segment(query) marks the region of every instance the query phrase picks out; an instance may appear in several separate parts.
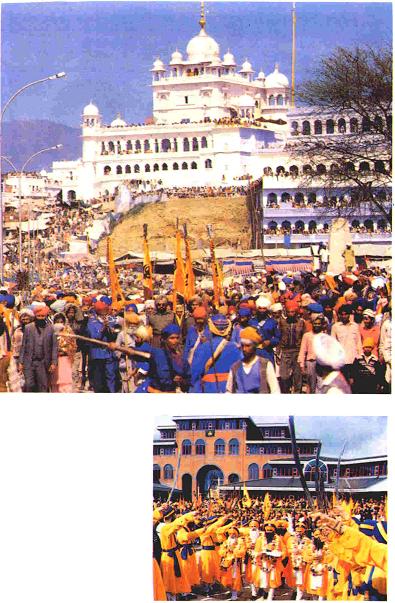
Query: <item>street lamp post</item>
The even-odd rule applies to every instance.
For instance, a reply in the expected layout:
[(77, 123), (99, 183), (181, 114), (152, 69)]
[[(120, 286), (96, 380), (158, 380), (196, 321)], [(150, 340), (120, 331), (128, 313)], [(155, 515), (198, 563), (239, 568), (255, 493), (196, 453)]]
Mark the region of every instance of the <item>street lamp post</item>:
[[(18, 175), (18, 186), (19, 208), (19, 270), (22, 271), (23, 267), (23, 255), (22, 232), (22, 178), (26, 167), (32, 159), (41, 154), (50, 150), (57, 150), (63, 147), (62, 143), (54, 146), (44, 148), (32, 154), (25, 162), (19, 172), (11, 160), (5, 156), (1, 156), (1, 159), (6, 161), (14, 170)], [(28, 262), (30, 262), (30, 200), (28, 206)]]
[[(60, 79), (66, 76), (66, 72), (59, 72), (59, 73), (36, 80), (33, 81), (21, 87), (11, 96), (2, 109), (0, 119), (0, 131), (1, 143), (2, 141), (2, 125), (5, 112), (8, 107), (18, 95), (27, 89), (37, 84), (52, 80)], [(2, 181), (1, 161), (0, 163), (0, 279), (2, 284), (4, 280), (4, 268), (3, 245), (3, 234), (4, 236), (3, 227), (4, 221), (3, 210), (2, 187)]]

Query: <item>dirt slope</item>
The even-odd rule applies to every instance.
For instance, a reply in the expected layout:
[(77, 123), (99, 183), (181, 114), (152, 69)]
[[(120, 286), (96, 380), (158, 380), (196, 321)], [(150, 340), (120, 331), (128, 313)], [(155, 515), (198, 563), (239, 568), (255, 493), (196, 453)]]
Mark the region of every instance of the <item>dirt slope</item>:
[[(213, 197), (211, 198), (202, 198), (186, 199), (172, 198), (165, 202), (147, 205), (138, 208), (113, 230), (113, 239), (114, 253), (116, 257), (130, 250), (142, 252), (142, 240), (143, 224), (148, 223), (149, 242), (151, 250), (174, 252), (175, 242), (174, 238), (176, 221), (178, 216), (180, 225), (186, 223), (191, 244), (191, 248), (195, 249), (207, 246), (207, 238), (206, 225), (212, 223), (215, 245), (226, 247), (236, 245), (240, 248), (250, 248), (250, 230), (245, 197)], [(98, 255), (105, 255), (105, 242), (101, 241), (98, 251)]]

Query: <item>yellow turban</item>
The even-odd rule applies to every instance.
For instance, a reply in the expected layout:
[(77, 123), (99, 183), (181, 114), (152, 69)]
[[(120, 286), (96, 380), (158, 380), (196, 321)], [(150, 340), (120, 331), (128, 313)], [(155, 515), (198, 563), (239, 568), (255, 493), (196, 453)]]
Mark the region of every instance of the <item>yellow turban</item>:
[(247, 328), (241, 330), (240, 333), (240, 339), (243, 340), (249, 341), (256, 344), (260, 344), (262, 341), (262, 339), (260, 335), (255, 328), (251, 327), (245, 327)]

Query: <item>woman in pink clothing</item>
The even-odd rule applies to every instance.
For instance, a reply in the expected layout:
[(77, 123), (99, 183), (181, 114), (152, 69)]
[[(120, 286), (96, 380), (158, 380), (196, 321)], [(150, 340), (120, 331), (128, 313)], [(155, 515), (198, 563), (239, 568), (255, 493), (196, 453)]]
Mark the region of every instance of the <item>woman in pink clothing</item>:
[(306, 379), (307, 385), (307, 389), (306, 393), (315, 393), (317, 381), (316, 364), (316, 356), (313, 345), (315, 335), (322, 333), (325, 329), (327, 323), (323, 314), (317, 314), (312, 321), (312, 331), (305, 332), (302, 338), (301, 345), (298, 357), (298, 362), (300, 366), (302, 374)]
[(54, 318), (54, 329), (57, 335), (58, 341), (58, 363), (56, 369), (52, 375), (51, 391), (55, 393), (73, 393), (72, 367), (74, 357), (77, 348), (75, 339), (68, 336), (73, 334), (72, 330), (67, 324), (66, 316), (62, 313), (57, 313)]

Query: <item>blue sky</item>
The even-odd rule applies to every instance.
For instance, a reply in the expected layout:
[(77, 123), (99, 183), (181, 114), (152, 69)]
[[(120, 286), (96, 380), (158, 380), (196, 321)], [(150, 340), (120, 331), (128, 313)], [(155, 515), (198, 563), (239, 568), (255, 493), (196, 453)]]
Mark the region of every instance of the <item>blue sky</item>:
[[(343, 458), (349, 458), (387, 454), (387, 417), (381, 416), (296, 416), (295, 421), (296, 433), (298, 437), (309, 438), (319, 438), (322, 442), (322, 454), (337, 457), (340, 453), (345, 441), (346, 446)], [(271, 416), (269, 417), (252, 417), (257, 421), (279, 422), (288, 422), (288, 416)], [(156, 419), (155, 426), (171, 424), (172, 420), (170, 415), (162, 415)]]
[[(119, 110), (128, 122), (139, 122), (151, 114), (151, 77), (149, 72), (153, 59), (159, 56), (167, 63), (176, 47), (183, 53), (190, 38), (199, 32), (199, 2), (53, 2), (2, 4), (2, 99), (3, 103), (20, 87), (30, 81), (61, 71), (67, 71), (67, 79), (48, 82), (29, 89), (15, 100), (7, 112), (6, 119), (47, 119), (79, 128), (82, 109), (91, 99), (98, 105), (106, 123), (110, 122)], [(266, 74), (272, 71), (276, 61), (280, 62), (280, 69), (290, 77), (291, 55), (291, 3), (245, 2), (207, 2), (207, 31), (220, 44), (221, 56), (230, 48), (240, 66), (247, 56), (256, 72), (263, 68)], [(329, 54), (334, 46), (364, 44), (379, 46), (392, 39), (392, 9), (390, 3), (325, 3), (297, 3), (297, 82), (308, 76), (318, 57)]]

